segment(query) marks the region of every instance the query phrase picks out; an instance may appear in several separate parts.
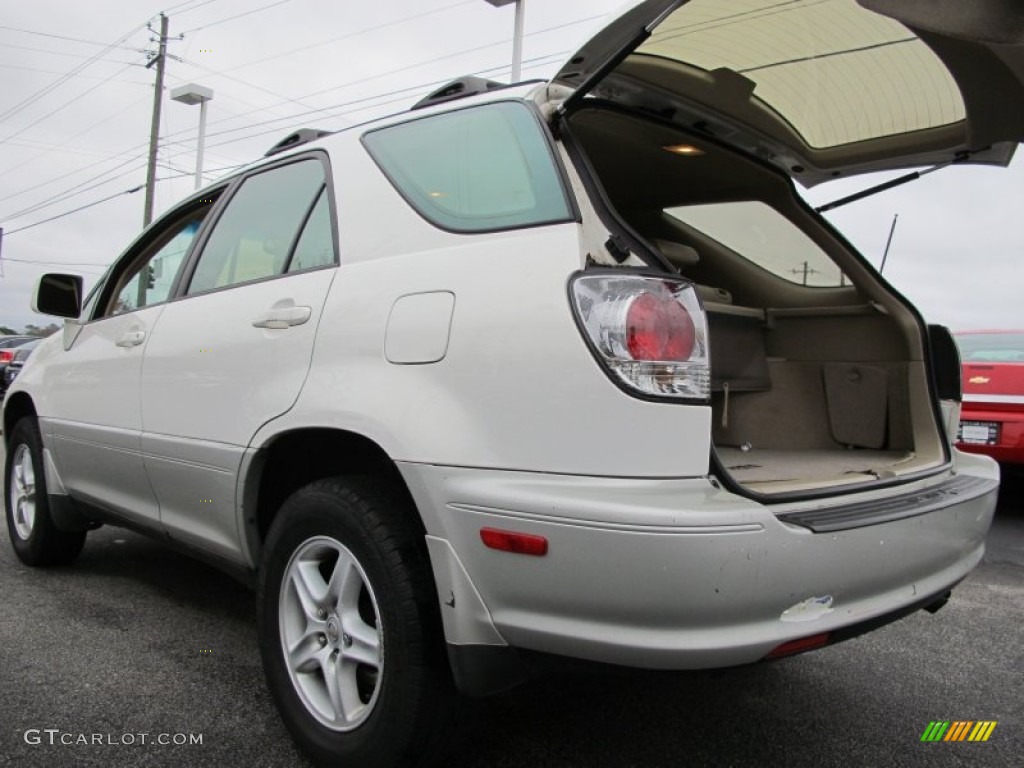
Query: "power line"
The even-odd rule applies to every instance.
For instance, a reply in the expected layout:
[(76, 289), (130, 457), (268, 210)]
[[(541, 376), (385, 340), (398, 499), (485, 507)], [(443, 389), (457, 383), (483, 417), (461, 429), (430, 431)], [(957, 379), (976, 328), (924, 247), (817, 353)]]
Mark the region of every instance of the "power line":
[[(8, 235), (14, 234), (64, 217), (103, 203), (120, 196), (136, 192), (143, 187), (139, 186), (132, 188), (84, 205), (66, 212), (33, 223), (6, 233)], [(564, 55), (567, 52), (560, 52), (538, 57), (525, 61), (524, 64), (533, 64), (526, 69), (536, 68), (538, 66), (544, 66), (549, 62), (539, 63), (545, 59), (552, 59), (555, 57)], [(404, 100), (408, 96), (402, 96), (388, 102), (372, 105), (353, 110), (348, 113), (359, 111), (368, 108), (382, 106), (387, 103), (391, 103)], [(155, 181), (161, 181), (193, 175), (191, 172), (183, 172), (174, 175), (157, 179)], [(225, 168), (211, 169), (203, 173), (215, 173), (233, 170), (245, 164), (232, 166)], [(493, 70), (505, 71), (509, 68), (506, 66), (500, 66), (478, 71), (474, 74), (484, 74)], [(230, 143), (234, 141), (257, 137), (272, 131), (264, 131), (259, 133), (233, 140), (223, 143)], [(391, 92), (393, 94), (416, 89), (420, 89), (425, 86), (419, 85)], [(369, 97), (365, 99), (355, 100), (348, 103), (352, 104), (381, 97), (389, 94), (384, 94), (374, 97)], [(427, 85), (446, 83), (448, 80), (439, 80), (433, 83)]]
[[(60, 75), (64, 73), (53, 70), (47, 70), (31, 67), (27, 67), (19, 65), (6, 64), (0, 63), (0, 67), (4, 68), (48, 74)], [(103, 80), (104, 78), (96, 76), (92, 76), (83, 74), (78, 74), (73, 77), (94, 80)], [(149, 86), (151, 84), (135, 81), (120, 81), (124, 84), (139, 85)], [(119, 62), (125, 64), (129, 64), (129, 62)], [(112, 63), (118, 63), (118, 62), (109, 62)]]
[[(107, 197), (106, 197), (92, 203), (89, 203), (69, 211), (39, 221), (11, 231), (5, 234), (10, 235), (52, 221), (56, 220), (107, 201), (122, 195), (134, 193), (143, 187), (135, 187)], [(414, 86), (407, 88), (394, 91), (389, 94), (384, 94), (374, 97), (370, 97), (349, 102), (351, 104), (378, 98), (388, 95), (400, 93), (404, 91), (409, 91), (415, 89), (420, 89), (435, 84), (441, 84), (448, 81), (444, 79), (429, 84)], [(538, 66), (544, 66), (547, 62), (542, 64), (538, 63), (546, 59), (552, 59), (555, 57), (564, 55), (566, 52), (557, 52), (525, 61), (524, 63), (533, 65), (525, 68), (526, 69), (536, 68)], [(384, 103), (372, 105), (353, 110), (349, 113), (359, 111), (368, 108), (382, 106), (387, 103), (392, 103), (396, 101), (401, 101), (409, 97), (406, 94), (400, 97)], [(210, 169), (204, 173), (215, 173), (223, 171), (229, 171), (239, 167), (245, 163), (226, 168)], [(494, 67), (476, 72), (475, 74), (483, 74), (495, 70), (504, 71), (508, 69), (507, 65), (499, 67)], [(238, 139), (234, 139), (226, 143), (230, 143), (234, 141), (252, 138), (272, 132), (268, 130)], [(177, 174), (173, 176), (157, 179), (157, 181), (162, 181), (179, 177), (193, 175), (187, 172)]]
[[(377, 74), (355, 80), (325, 89), (300, 96), (299, 99), (306, 99), (366, 82), (426, 66), (444, 60), (504, 44), (508, 41), (502, 40), (440, 56)], [(323, 110), (310, 110), (305, 112), (289, 115), (284, 117), (224, 130), (207, 133), (207, 138), (225, 134), (248, 130), (255, 127), (311, 115)], [(593, 16), (531, 32), (527, 37), (541, 34), (601, 18), (604, 14), (598, 14)], [(382, 94), (378, 94), (367, 99), (380, 98), (408, 89), (401, 89)], [(187, 138), (167, 143), (168, 146), (192, 140)], [(243, 113), (236, 117), (240, 118), (266, 108), (259, 108), (251, 112)], [(210, 122), (211, 126), (227, 122), (231, 119), (226, 119)], [(329, 110), (355, 102), (345, 102), (340, 105), (336, 105), (325, 108)], [(210, 146), (223, 146), (226, 142), (221, 142)], [(448, 78), (438, 82), (447, 82)]]
[[(437, 57), (376, 75), (352, 81), (330, 88), (304, 95), (297, 98), (303, 99), (348, 87), (370, 80), (402, 72), (410, 69), (422, 67), (439, 61), (491, 47), (505, 44), (507, 41), (503, 40)], [(208, 136), (222, 135), (227, 133), (247, 130), (257, 125), (267, 124), (271, 122), (277, 122), (313, 114), (321, 110), (308, 110), (308, 111), (285, 116), (279, 119), (252, 124), (208, 134)], [(527, 33), (526, 37), (531, 37), (598, 19), (603, 17), (602, 13)], [(214, 126), (241, 119), (249, 115), (279, 106), (278, 103), (265, 106), (259, 106), (247, 112), (243, 112), (227, 118), (212, 121), (207, 125)], [(163, 138), (168, 139), (187, 134), (191, 134), (193, 129), (189, 129), (169, 134)], [(191, 137), (167, 143), (169, 145), (175, 145), (187, 141), (191, 141)], [(370, 98), (384, 97), (396, 92), (392, 91), (377, 95)], [(343, 105), (334, 105), (326, 109), (333, 109)], [(232, 71), (240, 67), (235, 67), (225, 71)], [(430, 83), (418, 87), (429, 87)], [(133, 151), (137, 147), (133, 147), (127, 151)], [(498, 67), (490, 69), (500, 70), (502, 68)], [(446, 6), (444, 10), (455, 6)], [(447, 78), (439, 82), (448, 82)], [(138, 147), (146, 146), (141, 144)], [(218, 146), (223, 146), (223, 142)]]
[[(9, 220), (33, 213), (94, 189), (134, 171), (129, 171), (91, 186), (87, 185), (136, 160), (141, 159), (142, 155), (134, 155), (129, 159), (70, 188), (7, 216), (2, 220)], [(410, 92), (421, 92), (431, 87), (448, 82), (448, 77), (436, 80), (332, 105), (324, 109), (334, 110), (368, 102), (378, 102), (351, 110), (330, 113), (332, 117), (340, 117), (367, 109), (381, 107), (404, 100)], [(306, 112), (269, 120), (215, 133), (209, 136), (222, 135), (296, 119), (317, 113), (322, 110), (313, 110)], [(282, 128), (276, 124), (273, 128), (209, 145), (210, 149), (273, 133)], [(524, 62), (530, 69), (542, 66), (545, 59), (552, 59), (565, 55), (567, 50), (532, 58)], [(478, 75), (507, 71), (508, 67), (503, 65), (473, 72)], [(163, 149), (186, 144), (191, 138), (170, 142), (162, 142)], [(37, 187), (33, 187), (14, 194), (20, 195)], [(104, 160), (91, 165), (95, 166), (108, 161)], [(380, 102), (390, 96), (399, 97)], [(42, 184), (50, 183), (62, 177), (58, 177)], [(15, 195), (9, 195), (1, 200), (6, 199)]]
[[(369, 109), (377, 108), (407, 100), (409, 91), (421, 92), (431, 87), (449, 82), (451, 78), (443, 78), (432, 82), (395, 90), (388, 93), (357, 99), (331, 106), (329, 109), (337, 109), (343, 107), (384, 98), (391, 95), (404, 94), (397, 97), (342, 112), (336, 112), (331, 115), (338, 118)], [(235, 137), (222, 142), (211, 144), (210, 147), (223, 146), (269, 134), (280, 130), (280, 125), (276, 127), (240, 137)], [(539, 63), (543, 60), (565, 55), (569, 51), (563, 51), (558, 53), (537, 57), (522, 62), (531, 65), (524, 67), (524, 71), (546, 65), (551, 62)], [(484, 75), (490, 73), (503, 73), (509, 71), (509, 65), (501, 65), (494, 67), (469, 73), (473, 75)], [(220, 132), (221, 134), (239, 131), (273, 122), (281, 122), (283, 118), (253, 124), (237, 129), (232, 129)]]
[(162, 12), (166, 15), (170, 15), (171, 13), (175, 13), (179, 16), (193, 11), (201, 7), (219, 0), (203, 0), (190, 8), (183, 8), (196, 0), (186, 0), (186, 1), (166, 9)]
[(179, 59), (181, 63), (200, 69), (206, 72), (238, 83), (245, 86), (269, 95), (281, 100), (283, 105), (284, 102), (293, 103), (308, 109), (315, 109), (297, 99), (291, 98), (257, 85), (201, 64), (181, 58)]
[(2, 261), (5, 263), (10, 262), (38, 265), (59, 266), (88, 266), (105, 267), (109, 264), (87, 262), (70, 262), (35, 260), (23, 259), (7, 257), (3, 257)]
[(0, 29), (18, 32), (38, 36), (46, 37), (92, 45), (102, 47), (107, 47), (107, 43), (80, 38), (61, 35), (52, 33), (42, 32), (4, 25), (0, 25)]
[(128, 69), (132, 65), (130, 64), (116, 71), (100, 82), (94, 85), (78, 95), (68, 100), (36, 120), (18, 130), (14, 133), (0, 139), (0, 145), (4, 144), (10, 140), (24, 133), (41, 122), (83, 98)]
[(4, 217), (5, 221), (20, 218), (56, 204), (64, 202), (79, 195), (105, 185), (117, 179), (136, 172), (145, 168), (145, 163), (134, 167), (117, 175), (102, 181), (97, 180), (132, 162), (136, 162), (143, 159), (141, 155), (127, 161), (116, 167), (100, 174), (72, 188)]
[[(132, 194), (145, 188), (145, 183), (83, 205), (76, 208), (4, 233), (6, 237), (79, 212), (124, 195)], [(187, 176), (193, 176), (192, 172), (181, 173), (155, 179), (155, 183)], [(229, 169), (211, 169), (208, 173), (214, 173)], [(16, 261), (5, 257), (3, 261)]]
[[(224, 135), (248, 130), (263, 125), (269, 125), (289, 120), (295, 120), (299, 118), (329, 110), (336, 110), (342, 107), (369, 101), (375, 101), (379, 103), (341, 113), (334, 113), (328, 112), (331, 116), (339, 117), (366, 109), (379, 107), (402, 100), (401, 98), (384, 101), (378, 101), (389, 96), (408, 92), (414, 90), (424, 89), (433, 85), (447, 82), (447, 79), (442, 79), (433, 82), (391, 91), (369, 97), (344, 102), (321, 109), (310, 110), (306, 112), (288, 115), (284, 117), (253, 124), (248, 124), (244, 126), (225, 130), (209, 134), (211, 136)], [(40, 210), (43, 203), (50, 204), (62, 202), (70, 197), (69, 193), (82, 188), (93, 180), (100, 178), (136, 159), (133, 157), (109, 170), (100, 174), (92, 179), (85, 181), (70, 189), (53, 196), (32, 207), (32, 211)], [(373, 77), (382, 77), (416, 67), (420, 67), (438, 61), (490, 47), (503, 44), (504, 40), (443, 56), (380, 74)], [(590, 21), (600, 16), (589, 17), (531, 32), (528, 36), (532, 36)], [(266, 130), (210, 145), (213, 148), (253, 138), (276, 131), (277, 127)], [(185, 144), (191, 138), (184, 138), (179, 140), (162, 142), (164, 149)], [(361, 81), (355, 81), (301, 97), (306, 99), (310, 95), (317, 95), (349, 86)], [(139, 145), (109, 158), (107, 161), (100, 161), (90, 165), (95, 166), (124, 155), (144, 145)], [(561, 52), (529, 60), (533, 62), (561, 55)], [(506, 71), (508, 67), (495, 67), (480, 71), (480, 73), (491, 71)], [(240, 119), (251, 112), (215, 122), (220, 123), (228, 122), (233, 119)], [(190, 134), (192, 130), (188, 130), (170, 134), (167, 138), (178, 135)], [(266, 106), (252, 111), (266, 110)], [(24, 216), (24, 211), (19, 213)], [(454, 6), (446, 6), (449, 8)], [(439, 11), (444, 9), (436, 9)]]
[(79, 207), (10, 231), (4, 234), (8, 237), (16, 233), (24, 231), (41, 225), (73, 214), (127, 194), (131, 194), (145, 188), (143, 184), (84, 205)]
[(332, 43), (356, 37), (389, 27), (407, 23), (428, 16), (433, 15), (462, 6), (473, 4), (479, 0), (463, 0), (436, 9), (405, 17), (360, 30), (335, 37), (316, 43), (308, 44), (266, 57), (231, 67), (224, 71), (229, 72), (233, 71), (287, 56), (301, 51), (303, 52)]
[[(22, 45), (0, 41), (0, 47), (12, 48), (34, 52), (79, 59), (90, 59), (94, 54), (77, 53), (73, 53)], [(121, 64), (127, 63), (120, 61), (112, 61), (108, 63)], [(137, 49), (129, 48), (122, 48), (118, 50), (129, 50), (134, 51)], [(64, 75), (67, 73), (55, 73)]]
[[(12, 193), (0, 198), (0, 202), (46, 185), (88, 169), (121, 156), (127, 153), (119, 153), (113, 157), (106, 153), (98, 152), (87, 153), (103, 158), (88, 165), (63, 174), (32, 186)], [(69, 142), (88, 133), (133, 108), (143, 100), (139, 99), (130, 103), (107, 117), (88, 126), (66, 140), (58, 147), (56, 151), (75, 151), (67, 146)], [(46, 145), (38, 142), (44, 151), (0, 171), (0, 176), (6, 176), (12, 171), (34, 161), (45, 154)]]
[(186, 34), (217, 25), (240, 18), (266, 10), (292, 1), (293, 0), (278, 0), (267, 5), (209, 23), (204, 24), (185, 31), (181, 34)]
[(142, 29), (146, 25), (139, 25), (110, 44), (48, 85), (9, 108), (0, 115), (0, 120), (6, 119), (18, 113), (50, 93), (76, 74), (102, 58), (132, 35)]

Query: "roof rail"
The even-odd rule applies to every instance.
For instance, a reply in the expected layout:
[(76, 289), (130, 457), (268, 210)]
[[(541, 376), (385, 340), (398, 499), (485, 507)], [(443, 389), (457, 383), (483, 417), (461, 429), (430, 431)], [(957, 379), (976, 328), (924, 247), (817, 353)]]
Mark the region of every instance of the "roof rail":
[(478, 94), (497, 88), (505, 87), (504, 83), (474, 76), (466, 76), (452, 81), (431, 93), (413, 105), (410, 110), (414, 110)]
[(331, 134), (331, 131), (312, 128), (304, 128), (291, 133), (271, 147), (264, 155), (265, 158)]

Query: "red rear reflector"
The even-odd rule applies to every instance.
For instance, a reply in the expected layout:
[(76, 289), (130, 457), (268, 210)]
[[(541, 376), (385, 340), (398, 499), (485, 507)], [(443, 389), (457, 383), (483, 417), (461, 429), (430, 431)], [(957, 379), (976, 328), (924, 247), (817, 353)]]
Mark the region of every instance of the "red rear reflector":
[(780, 645), (771, 651), (765, 658), (778, 658), (812, 650), (825, 646), (831, 634), (827, 632), (787, 642)]
[(519, 554), (538, 556), (545, 556), (548, 550), (548, 542), (545, 537), (490, 528), (482, 528), (480, 532), (481, 539), (486, 546), (493, 549)]

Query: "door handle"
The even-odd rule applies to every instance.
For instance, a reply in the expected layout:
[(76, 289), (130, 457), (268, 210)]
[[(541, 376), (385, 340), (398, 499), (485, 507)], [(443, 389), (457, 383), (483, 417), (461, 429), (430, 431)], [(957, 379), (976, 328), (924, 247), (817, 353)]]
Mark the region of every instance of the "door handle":
[(116, 345), (120, 347), (132, 347), (137, 346), (145, 340), (146, 335), (145, 331), (139, 330), (131, 331), (125, 333), (116, 341)]
[(252, 321), (253, 327), (272, 329), (282, 329), (303, 324), (308, 321), (311, 316), (311, 306), (291, 306), (272, 309)]

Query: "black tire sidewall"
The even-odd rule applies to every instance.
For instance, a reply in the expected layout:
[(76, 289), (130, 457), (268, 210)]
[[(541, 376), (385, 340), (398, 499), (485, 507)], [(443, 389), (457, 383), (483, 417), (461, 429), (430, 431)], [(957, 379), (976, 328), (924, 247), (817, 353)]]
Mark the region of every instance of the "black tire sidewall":
[[(77, 555), (86, 534), (66, 533), (57, 530), (50, 515), (48, 491), (45, 474), (42, 440), (36, 419), (27, 416), (16, 424), (7, 443), (4, 473), (4, 503), (8, 530), (12, 545), (19, 559), (30, 566), (45, 565), (66, 562)], [(27, 446), (33, 463), (35, 487), (35, 517), (32, 531), (28, 539), (22, 539), (15, 529), (14, 512), (11, 506), (10, 494), (13, 472), (14, 457), (21, 445)]]
[[(319, 482), (294, 494), (282, 508), (268, 537), (260, 583), (259, 606), (259, 638), (265, 673), (286, 727), (317, 764), (338, 764), (364, 767), (411, 764), (424, 720), (431, 708), (447, 705), (445, 687), (430, 684), (436, 671), (436, 653), (431, 659), (429, 632), (441, 632), (418, 609), (413, 581), (425, 564), (397, 545), (394, 534), (366, 502), (367, 495), (347, 483), (333, 488)], [(285, 664), (280, 642), (278, 608), (282, 580), (291, 556), (305, 542), (316, 536), (330, 536), (346, 547), (359, 562), (376, 599), (382, 628), (384, 668), (378, 699), (368, 719), (352, 731), (337, 732), (323, 726), (307, 710), (294, 687)]]

